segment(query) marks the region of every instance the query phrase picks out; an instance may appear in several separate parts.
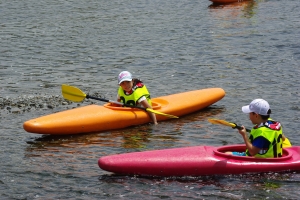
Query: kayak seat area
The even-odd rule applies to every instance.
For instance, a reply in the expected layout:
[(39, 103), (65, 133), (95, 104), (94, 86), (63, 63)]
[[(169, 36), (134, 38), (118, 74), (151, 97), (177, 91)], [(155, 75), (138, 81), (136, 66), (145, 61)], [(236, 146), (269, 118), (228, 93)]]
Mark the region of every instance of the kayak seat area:
[[(157, 110), (162, 109), (160, 108), (169, 104), (167, 100), (161, 99), (157, 98), (152, 100), (152, 108), (153, 110)], [(134, 109), (139, 110), (141, 109), (132, 108), (128, 107), (116, 106), (115, 104), (111, 103), (107, 103), (103, 105), (104, 107), (114, 110), (122, 110), (126, 111)]]
[(285, 149), (283, 149), (283, 156), (279, 158), (258, 158), (247, 156), (237, 156), (224, 153), (227, 152), (245, 152), (246, 148), (246, 146), (244, 145), (227, 145), (229, 146), (225, 146), (219, 147), (214, 150), (214, 154), (221, 157), (231, 158), (231, 159), (248, 161), (252, 161), (271, 162), (277, 162), (290, 159), (292, 158), (292, 153), (291, 153)]
[(170, 103), (169, 102), (163, 99), (157, 98), (153, 99), (152, 100), (152, 106), (154, 110), (158, 109), (162, 109), (161, 108), (166, 106)]
[[(128, 111), (133, 109), (137, 110), (141, 110), (140, 109), (127, 107), (117, 106), (111, 103), (107, 103), (103, 105), (104, 107), (114, 110), (121, 110)], [(161, 104), (154, 102), (152, 102), (152, 109), (155, 110), (159, 109), (161, 108)]]

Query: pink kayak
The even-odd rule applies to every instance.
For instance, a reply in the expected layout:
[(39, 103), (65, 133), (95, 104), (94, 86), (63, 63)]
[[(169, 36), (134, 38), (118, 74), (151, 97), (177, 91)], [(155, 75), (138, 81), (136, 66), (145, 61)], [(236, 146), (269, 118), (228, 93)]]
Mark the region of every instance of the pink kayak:
[(300, 171), (300, 146), (296, 146), (283, 149), (283, 157), (279, 158), (258, 158), (242, 156), (236, 156), (225, 154), (226, 151), (245, 151), (245, 145), (231, 145), (229, 146), (216, 147), (210, 146), (199, 146), (178, 148), (148, 151), (142, 152), (126, 153), (122, 154), (105, 156), (98, 159), (98, 164), (101, 169), (118, 174), (131, 175), (160, 176), (191, 176), (236, 174), (251, 173), (269, 172), (292, 171)]

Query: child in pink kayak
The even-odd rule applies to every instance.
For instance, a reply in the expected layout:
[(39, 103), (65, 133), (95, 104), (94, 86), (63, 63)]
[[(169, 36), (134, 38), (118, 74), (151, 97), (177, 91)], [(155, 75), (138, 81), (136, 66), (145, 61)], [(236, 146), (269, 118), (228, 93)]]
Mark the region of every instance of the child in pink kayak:
[(255, 126), (251, 129), (250, 137), (248, 138), (245, 127), (242, 125), (242, 129), (238, 130), (242, 136), (246, 145), (246, 152), (227, 152), (233, 155), (244, 156), (252, 156), (264, 158), (271, 158), (282, 157), (282, 146), (287, 147), (291, 145), (288, 139), (283, 135), (282, 130), (282, 126), (280, 122), (275, 121), (270, 118), (271, 110), (268, 102), (262, 99), (254, 99), (249, 105), (241, 107), (243, 112), (249, 114), (249, 118)]

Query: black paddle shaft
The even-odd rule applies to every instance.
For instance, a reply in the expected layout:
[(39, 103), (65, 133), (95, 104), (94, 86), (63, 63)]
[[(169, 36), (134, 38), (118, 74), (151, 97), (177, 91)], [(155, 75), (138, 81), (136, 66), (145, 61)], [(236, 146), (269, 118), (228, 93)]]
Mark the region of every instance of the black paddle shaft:
[[(237, 130), (242, 130), (242, 127), (235, 124), (237, 126), (233, 127), (239, 129)], [(251, 130), (246, 128), (246, 131), (250, 133), (251, 131)]]
[(147, 109), (143, 107), (136, 106), (128, 104), (126, 104), (119, 102), (105, 99), (91, 96), (90, 95), (86, 95), (86, 98), (91, 99), (93, 99), (106, 102), (113, 103), (127, 107), (135, 108), (140, 109), (146, 111), (147, 111)]

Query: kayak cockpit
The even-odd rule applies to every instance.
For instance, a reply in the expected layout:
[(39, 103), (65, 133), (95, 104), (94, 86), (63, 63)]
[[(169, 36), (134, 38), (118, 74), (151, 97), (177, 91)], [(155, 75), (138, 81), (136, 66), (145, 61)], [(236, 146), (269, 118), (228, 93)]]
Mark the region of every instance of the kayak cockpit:
[[(165, 106), (169, 104), (167, 100), (157, 98), (157, 99), (152, 100), (152, 108), (153, 110), (157, 110), (161, 109), (162, 106)], [(111, 103), (107, 103), (103, 105), (104, 107), (114, 110), (119, 110), (128, 111), (133, 109), (140, 110), (140, 109), (133, 108), (129, 107), (116, 106), (115, 104)]]
[(245, 152), (246, 148), (246, 146), (244, 145), (227, 145), (229, 146), (225, 146), (219, 147), (214, 150), (214, 154), (216, 155), (224, 158), (224, 157), (232, 159), (239, 160), (259, 162), (279, 162), (293, 158), (292, 157), (292, 152), (290, 152), (286, 149), (283, 149), (283, 156), (278, 158), (258, 158), (247, 156), (237, 156), (229, 154), (224, 153), (227, 152)]

